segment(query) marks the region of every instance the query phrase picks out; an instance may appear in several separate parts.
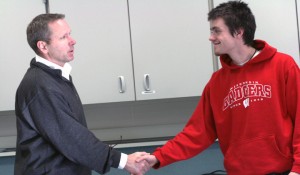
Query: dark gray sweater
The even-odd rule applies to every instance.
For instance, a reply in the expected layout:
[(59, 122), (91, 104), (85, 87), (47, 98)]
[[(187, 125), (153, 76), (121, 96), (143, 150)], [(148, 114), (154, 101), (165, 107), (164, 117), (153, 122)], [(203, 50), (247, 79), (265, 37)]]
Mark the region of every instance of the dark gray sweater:
[(81, 101), (72, 82), (62, 77), (61, 70), (52, 69), (41, 63), (39, 63), (32, 59), (30, 66), (19, 86), (16, 95), (15, 111), (17, 118), (17, 138), (15, 168), (15, 175), (87, 175), (91, 174), (92, 169), (102, 174), (109, 171), (111, 167), (117, 168), (119, 164), (121, 153), (111, 148), (95, 137), (93, 133), (88, 130)]

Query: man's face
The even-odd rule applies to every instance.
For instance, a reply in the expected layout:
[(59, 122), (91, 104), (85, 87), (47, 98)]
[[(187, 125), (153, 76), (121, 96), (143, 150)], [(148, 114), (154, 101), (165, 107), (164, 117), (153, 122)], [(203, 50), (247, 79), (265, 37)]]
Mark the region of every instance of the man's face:
[(224, 54), (230, 54), (236, 46), (236, 44), (237, 38), (232, 36), (230, 32), (228, 27), (225, 24), (223, 19), (222, 18), (218, 18), (215, 20), (211, 20), (210, 23), (211, 27), (210, 29), (211, 33), (209, 39), (212, 43), (214, 47), (214, 51), (217, 56)]
[(71, 30), (66, 21), (62, 19), (51, 23), (49, 23), (49, 28), (51, 32), (50, 41), (50, 43), (46, 45), (47, 48), (46, 59), (50, 61), (63, 67), (66, 62), (71, 62), (74, 58), (74, 46), (77, 42), (70, 36)]

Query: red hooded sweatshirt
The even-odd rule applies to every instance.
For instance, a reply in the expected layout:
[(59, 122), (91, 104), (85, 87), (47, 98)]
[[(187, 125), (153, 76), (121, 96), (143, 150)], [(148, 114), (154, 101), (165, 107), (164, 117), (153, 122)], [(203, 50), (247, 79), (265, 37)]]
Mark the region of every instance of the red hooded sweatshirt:
[(261, 175), (270, 173), (283, 172), (290, 170), (300, 173), (300, 73), (299, 68), (292, 57), (279, 52), (265, 42), (260, 40), (256, 40), (253, 45), (260, 53), (242, 66), (234, 65), (228, 55), (224, 55), (220, 57), (222, 68), (214, 73), (205, 88), (198, 104), (193, 114), (184, 128), (175, 138), (169, 141), (162, 147), (155, 150), (154, 154), (160, 163), (154, 167), (159, 168), (180, 160), (184, 160), (192, 157), (198, 154), (208, 147), (218, 139), (222, 153), (224, 154), (224, 165), (228, 174), (233, 175)]

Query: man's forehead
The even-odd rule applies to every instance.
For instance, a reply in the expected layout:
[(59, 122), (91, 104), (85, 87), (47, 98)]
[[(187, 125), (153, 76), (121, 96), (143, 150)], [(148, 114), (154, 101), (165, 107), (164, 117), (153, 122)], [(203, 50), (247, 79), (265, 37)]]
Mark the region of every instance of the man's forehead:
[(226, 29), (226, 26), (223, 19), (222, 18), (218, 18), (214, 20), (211, 20), (210, 23), (210, 28), (211, 30), (216, 29), (224, 28), (225, 27)]
[(67, 24), (65, 20), (61, 19), (59, 20), (54, 21), (50, 23), (49, 22), (49, 27), (52, 33), (60, 34), (67, 33), (65, 32), (69, 33), (71, 29), (70, 28), (68, 24)]

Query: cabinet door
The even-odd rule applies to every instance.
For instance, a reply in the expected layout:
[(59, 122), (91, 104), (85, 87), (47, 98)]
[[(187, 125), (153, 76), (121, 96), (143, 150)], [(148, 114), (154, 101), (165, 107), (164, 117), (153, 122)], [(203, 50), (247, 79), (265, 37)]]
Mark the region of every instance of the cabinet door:
[[(297, 28), (297, 17), (295, 0), (267, 0), (259, 1), (243, 0), (248, 4), (252, 11), (255, 17), (257, 26), (255, 38), (264, 40), (268, 42), (272, 46), (278, 49), (278, 51), (291, 55), (300, 66), (299, 53), (298, 33)], [(216, 6), (222, 2), (227, 2), (223, 0), (214, 0), (214, 5)], [(262, 8), (266, 6), (268, 8)]]
[(9, 110), (14, 110), (15, 96), (16, 90), (23, 76), (30, 65), (30, 61), (35, 55), (34, 51), (30, 47), (27, 42), (26, 34), (26, 30), (27, 26), (33, 18), (37, 15), (45, 12), (45, 7), (43, 2), (39, 0), (31, 1), (7, 0), (0, 0), (0, 21), (1, 25), (0, 30), (0, 78), (1, 82), (0, 93), (0, 111)]
[(208, 1), (198, 0), (129, 0), (130, 23), (131, 27), (134, 66), (136, 91), (137, 100), (167, 98), (195, 96), (200, 96), (205, 85), (208, 81), (213, 71), (211, 45), (208, 39), (210, 33), (209, 28), (209, 24), (207, 20), (208, 6)]
[[(130, 42), (127, 1), (125, 0), (91, 0), (87, 1), (81, 0), (50, 0), (50, 9), (51, 13), (62, 13), (66, 15), (66, 19), (72, 30), (72, 36), (77, 42), (75, 46), (75, 59), (71, 63), (73, 68), (71, 73), (76, 87), (84, 104), (95, 103), (123, 101), (130, 101), (135, 100), (134, 91), (132, 65), (132, 60)], [(119, 76), (123, 76), (124, 92), (120, 93), (120, 81)]]

